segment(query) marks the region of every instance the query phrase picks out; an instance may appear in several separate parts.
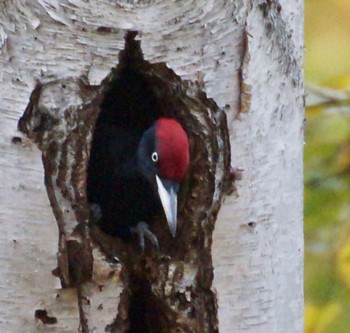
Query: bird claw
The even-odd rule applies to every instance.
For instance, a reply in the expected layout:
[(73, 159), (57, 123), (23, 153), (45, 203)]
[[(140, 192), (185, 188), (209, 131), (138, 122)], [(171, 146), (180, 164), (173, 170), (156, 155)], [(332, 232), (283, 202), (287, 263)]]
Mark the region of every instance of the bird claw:
[(89, 206), (91, 221), (94, 223), (98, 222), (101, 219), (102, 215), (102, 210), (100, 205), (96, 203), (91, 203)]
[(159, 244), (157, 238), (149, 229), (149, 227), (147, 223), (143, 222), (139, 222), (136, 226), (131, 228), (131, 232), (138, 235), (139, 239), (139, 243), (142, 250), (142, 253), (144, 253), (145, 247), (145, 238), (147, 238), (152, 244), (154, 248), (158, 253), (159, 249)]

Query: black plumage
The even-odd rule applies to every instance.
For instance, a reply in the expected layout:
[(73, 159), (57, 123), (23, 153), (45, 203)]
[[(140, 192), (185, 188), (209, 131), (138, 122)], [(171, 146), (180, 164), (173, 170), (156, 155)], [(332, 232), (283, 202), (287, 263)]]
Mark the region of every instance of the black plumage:
[(96, 124), (90, 155), (90, 159), (88, 168), (87, 193), (89, 203), (98, 205), (101, 211), (101, 217), (98, 223), (102, 230), (111, 235), (115, 235), (124, 238), (130, 237), (130, 227), (142, 221), (150, 223), (155, 214), (161, 212), (161, 205), (156, 188), (153, 185), (151, 180), (146, 178), (138, 166), (136, 156), (139, 143), (144, 132), (151, 127), (157, 117), (157, 103), (152, 93), (148, 89), (143, 77), (138, 73), (126, 68), (120, 74), (118, 78), (111, 82), (109, 90), (100, 106), (101, 112)]
[(155, 215), (161, 211), (161, 205), (159, 197), (155, 187), (152, 183), (152, 180), (147, 178), (141, 171), (137, 161), (137, 151), (143, 132), (141, 128), (132, 128), (119, 124), (100, 122), (96, 130), (92, 146), (88, 172), (88, 183), (87, 188), (88, 202), (100, 205), (102, 216), (98, 223), (102, 230), (106, 233), (124, 238), (130, 237), (130, 227), (135, 226), (139, 221), (150, 223)]

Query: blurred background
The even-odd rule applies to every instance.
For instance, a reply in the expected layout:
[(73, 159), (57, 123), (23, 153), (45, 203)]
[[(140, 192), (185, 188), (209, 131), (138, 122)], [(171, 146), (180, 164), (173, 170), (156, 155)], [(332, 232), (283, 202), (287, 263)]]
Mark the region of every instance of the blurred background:
[(350, 327), (350, 0), (305, 0), (305, 62), (306, 102), (305, 175), (305, 318), (305, 333), (350, 333)]

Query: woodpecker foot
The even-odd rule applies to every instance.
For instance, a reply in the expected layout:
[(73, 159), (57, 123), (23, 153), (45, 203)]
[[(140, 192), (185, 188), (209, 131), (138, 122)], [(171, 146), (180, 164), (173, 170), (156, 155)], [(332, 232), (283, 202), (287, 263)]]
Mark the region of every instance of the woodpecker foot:
[(149, 227), (147, 223), (143, 222), (139, 222), (136, 226), (131, 228), (131, 232), (138, 235), (139, 239), (139, 243), (142, 250), (142, 253), (144, 253), (145, 247), (145, 238), (147, 238), (152, 244), (154, 248), (158, 253), (159, 249), (159, 244), (157, 238), (149, 229)]
[(95, 203), (90, 203), (89, 207), (90, 213), (90, 220), (92, 223), (93, 224), (97, 223), (101, 218), (102, 217), (102, 213), (101, 206), (99, 204)]

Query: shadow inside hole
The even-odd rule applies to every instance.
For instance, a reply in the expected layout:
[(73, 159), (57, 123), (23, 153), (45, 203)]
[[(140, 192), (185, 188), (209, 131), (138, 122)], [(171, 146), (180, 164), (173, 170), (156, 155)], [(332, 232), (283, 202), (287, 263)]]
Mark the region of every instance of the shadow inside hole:
[(176, 320), (176, 311), (168, 307), (167, 303), (162, 299), (160, 299), (153, 294), (152, 288), (150, 282), (145, 279), (140, 278), (140, 276), (132, 273), (130, 277), (130, 281), (133, 287), (131, 293), (129, 312), (129, 321), (130, 325), (127, 333), (164, 333), (172, 331), (177, 327)]
[(154, 123), (154, 121), (162, 115), (157, 100), (143, 74), (139, 73), (134, 69), (129, 67), (127, 67), (120, 70), (116, 77), (109, 84), (104, 98), (101, 103), (100, 108), (101, 112), (97, 121), (97, 131), (99, 123), (108, 122), (117, 125), (124, 125), (131, 128), (133, 127), (139, 129), (142, 133)]
[(133, 285), (139, 287), (132, 291), (132, 295), (130, 300), (129, 317), (130, 326), (128, 332), (129, 333), (147, 333), (160, 332), (160, 327), (157, 327), (159, 320), (155, 320), (158, 316), (158, 311), (155, 305), (157, 303), (150, 303), (151, 295), (150, 286), (144, 281), (133, 281)]

